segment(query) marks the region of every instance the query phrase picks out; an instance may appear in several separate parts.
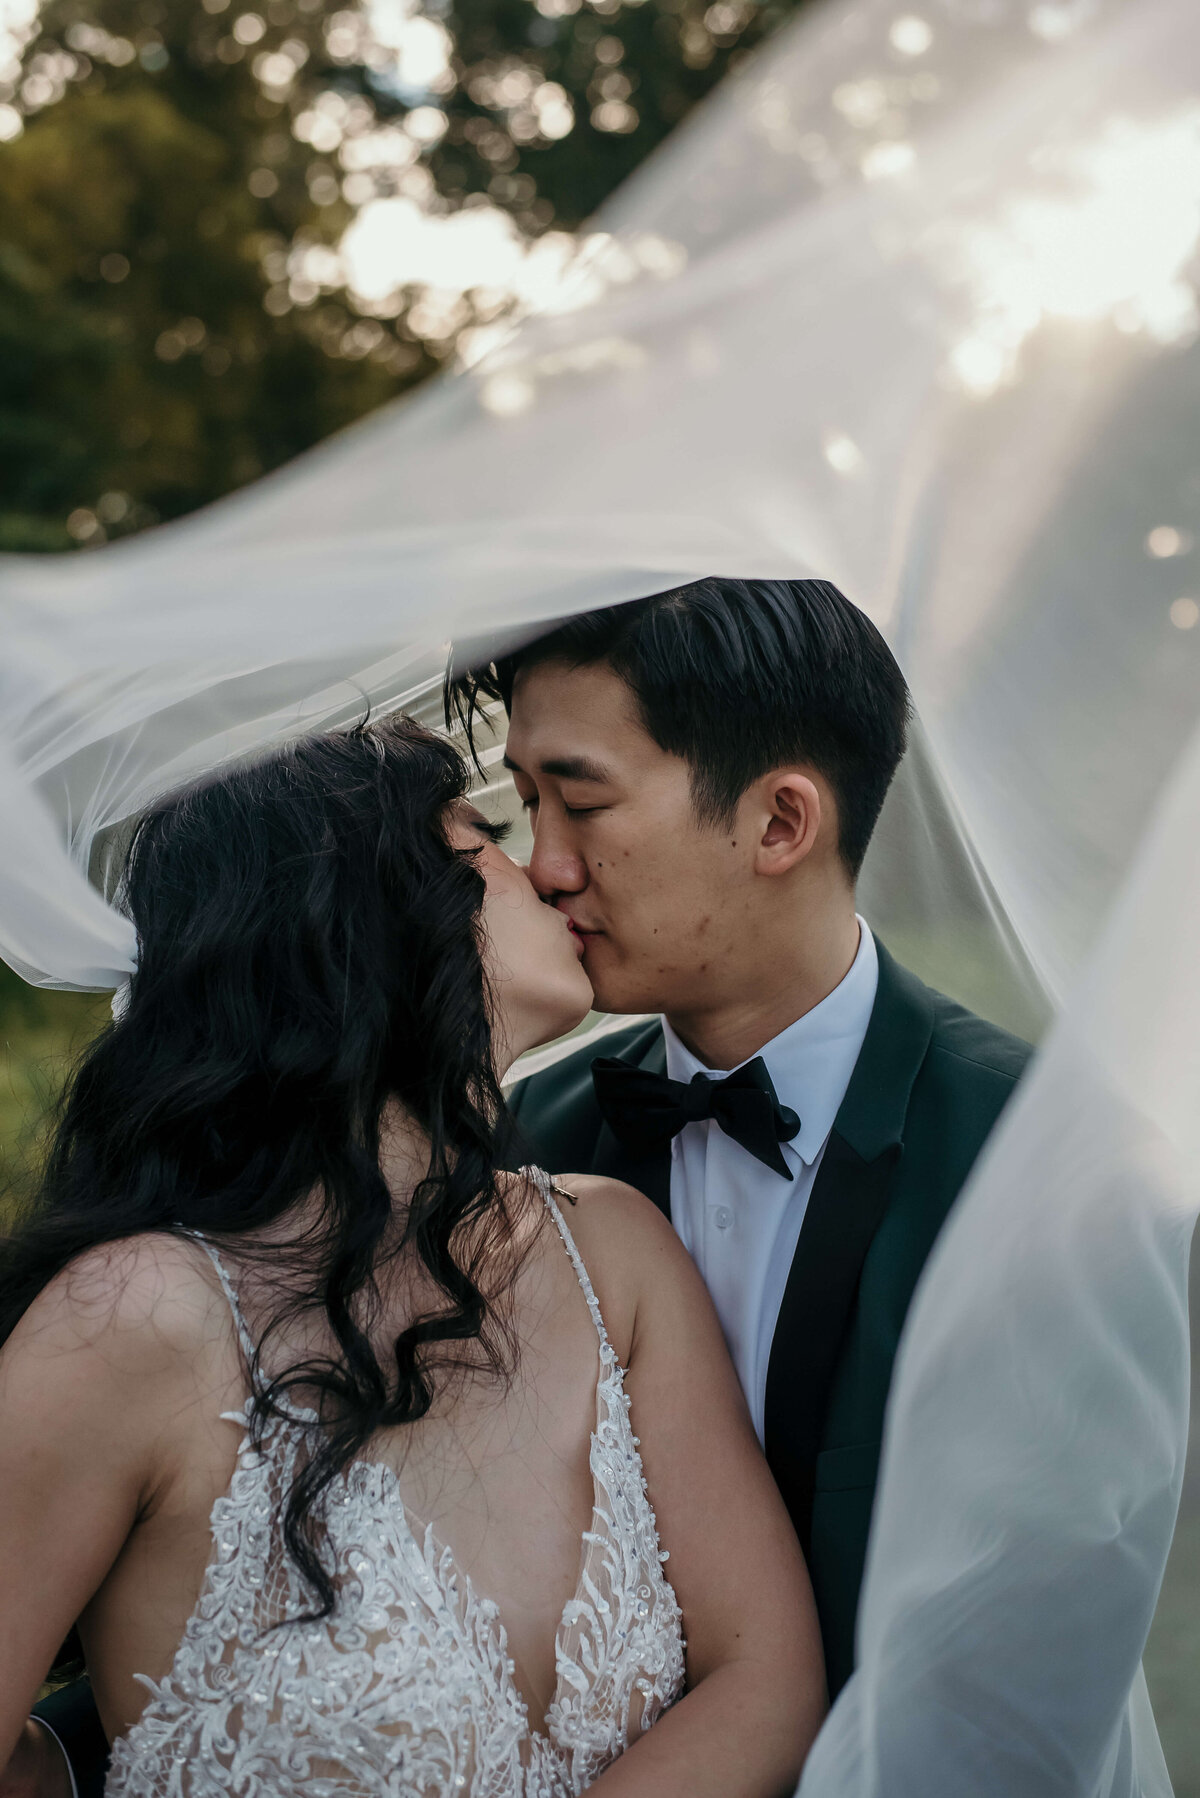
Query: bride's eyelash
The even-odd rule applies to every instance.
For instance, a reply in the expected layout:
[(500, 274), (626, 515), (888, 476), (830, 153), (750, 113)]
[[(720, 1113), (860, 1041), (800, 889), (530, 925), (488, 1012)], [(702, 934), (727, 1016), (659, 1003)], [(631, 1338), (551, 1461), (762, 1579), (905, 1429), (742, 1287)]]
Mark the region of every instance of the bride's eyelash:
[(501, 844), (512, 834), (513, 826), (512, 821), (480, 819), (474, 821), (475, 828), (492, 842), (496, 844)]

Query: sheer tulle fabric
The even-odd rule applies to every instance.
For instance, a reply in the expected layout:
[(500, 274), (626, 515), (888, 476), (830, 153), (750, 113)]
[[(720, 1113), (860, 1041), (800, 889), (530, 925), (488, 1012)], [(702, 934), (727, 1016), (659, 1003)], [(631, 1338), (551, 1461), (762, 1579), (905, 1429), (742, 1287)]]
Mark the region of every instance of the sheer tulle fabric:
[[(862, 1616), (861, 1669), (834, 1712), (805, 1781), (822, 1794), (971, 1789), (976, 1795), (1153, 1791), (1156, 1745), (1136, 1670), (1179, 1496), (1186, 1427), (1185, 1243), (1194, 1215), (1200, 972), (1192, 943), (1155, 908), (1194, 905), (1197, 792), (1180, 772), (1170, 828), (1138, 845), (1195, 728), (1200, 687), (1200, 476), (1193, 436), (1200, 377), (1193, 259), (1200, 236), (1200, 15), (1172, 0), (936, 0), (901, 18), (888, 0), (809, 11), (718, 93), (606, 210), (567, 292), (478, 361), (208, 513), (94, 555), (5, 565), (0, 758), (0, 949), (30, 979), (109, 986), (133, 965), (132, 931), (98, 896), (123, 826), (149, 796), (285, 735), (401, 703), (429, 715), (447, 638), (494, 648), (550, 618), (708, 573), (829, 576), (881, 624), (910, 678), (922, 723), (865, 869), (860, 906), (891, 948), (928, 979), (1010, 1026), (1037, 1033), (1058, 1008), (1062, 1017), (932, 1269), (907, 1335), (894, 1401)], [(994, 1745), (1024, 1745), (1019, 1769)], [(1122, 926), (1103, 927), (1123, 889)]]
[(1139, 1666), (1178, 1506), (1188, 1428), (1188, 1249), (1196, 1218), (1200, 1128), (1200, 1033), (1178, 996), (1200, 992), (1200, 943), (1195, 926), (1200, 871), (1200, 732), (1081, 981), (1043, 1047), (1036, 1070), (1007, 1112), (925, 1274), (897, 1364), (859, 1630), (861, 1663), (810, 1758), (801, 1792), (924, 1797), (932, 1789), (986, 1794), (1104, 1794), (1108, 1798), (1166, 1798), (1171, 1790)]

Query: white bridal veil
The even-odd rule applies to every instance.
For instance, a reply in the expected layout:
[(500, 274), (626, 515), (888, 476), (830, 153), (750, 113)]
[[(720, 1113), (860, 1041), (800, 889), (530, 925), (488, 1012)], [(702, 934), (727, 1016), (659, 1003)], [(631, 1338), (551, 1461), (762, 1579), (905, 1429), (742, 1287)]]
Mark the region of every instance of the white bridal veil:
[(814, 8), (739, 72), (615, 199), (547, 306), (462, 369), (231, 500), (133, 541), (74, 558), (9, 559), (0, 569), (0, 953), (27, 978), (49, 985), (114, 986), (133, 964), (132, 929), (100, 896), (116, 831), (154, 793), (288, 734), (401, 703), (429, 714), (448, 638), (496, 646), (550, 618), (708, 574), (829, 576), (877, 620), (907, 670), (922, 724), (867, 864), (862, 908), (903, 960), (980, 1010), (1030, 1034), (1058, 1017), (923, 1281), (899, 1360), (860, 1627), (860, 1668), (834, 1710), (805, 1774), (805, 1798), (1158, 1794), (1169, 1790), (1139, 1668), (1180, 1497), (1188, 1413), (1187, 1253), (1200, 1193), (1200, 561), (1200, 348), (1200, 13), (1179, 0), (857, 0)]

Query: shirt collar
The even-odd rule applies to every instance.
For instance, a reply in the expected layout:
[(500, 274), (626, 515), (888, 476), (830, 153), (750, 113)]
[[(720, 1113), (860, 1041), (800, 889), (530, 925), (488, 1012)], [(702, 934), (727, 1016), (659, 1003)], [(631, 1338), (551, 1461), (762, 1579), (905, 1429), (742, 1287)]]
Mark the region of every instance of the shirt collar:
[[(878, 982), (878, 956), (871, 931), (860, 916), (860, 941), (855, 960), (840, 984), (817, 1005), (786, 1028), (758, 1052), (766, 1064), (780, 1102), (798, 1111), (802, 1125), (796, 1137), (781, 1146), (794, 1175), (801, 1164), (811, 1165), (826, 1142), (860, 1054), (875, 1001)], [(668, 1077), (688, 1083), (699, 1072), (721, 1079), (729, 1070), (710, 1070), (687, 1049), (664, 1017), (662, 1021)]]

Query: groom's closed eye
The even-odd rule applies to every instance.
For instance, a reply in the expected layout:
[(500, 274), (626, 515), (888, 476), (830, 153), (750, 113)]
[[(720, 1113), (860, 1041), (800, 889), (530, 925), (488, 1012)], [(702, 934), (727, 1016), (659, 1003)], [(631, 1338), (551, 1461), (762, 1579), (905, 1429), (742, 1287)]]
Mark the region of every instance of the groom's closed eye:
[[(606, 808), (600, 805), (588, 806), (572, 805), (563, 800), (563, 810), (568, 816), (577, 817), (590, 815)], [(537, 794), (520, 801), (523, 810), (528, 814), (537, 810), (539, 805)]]

